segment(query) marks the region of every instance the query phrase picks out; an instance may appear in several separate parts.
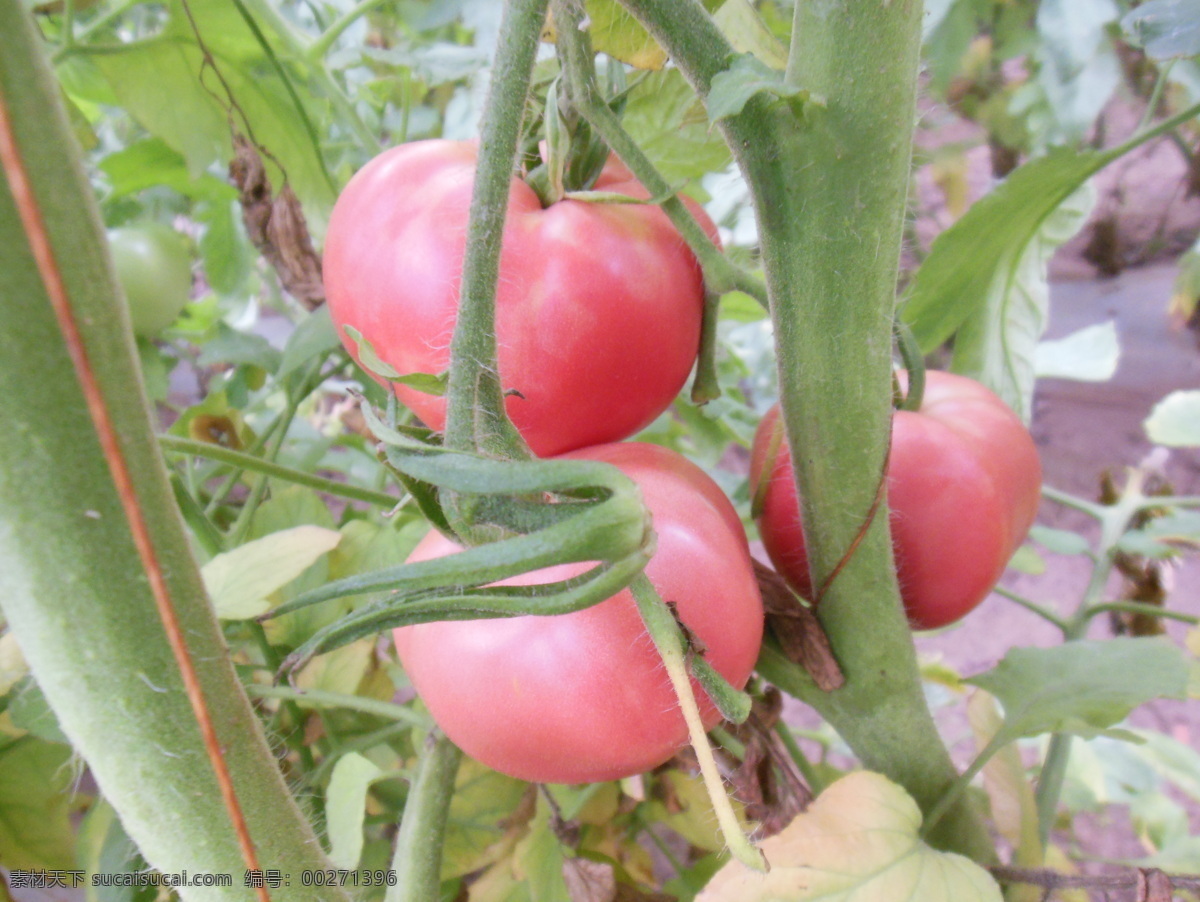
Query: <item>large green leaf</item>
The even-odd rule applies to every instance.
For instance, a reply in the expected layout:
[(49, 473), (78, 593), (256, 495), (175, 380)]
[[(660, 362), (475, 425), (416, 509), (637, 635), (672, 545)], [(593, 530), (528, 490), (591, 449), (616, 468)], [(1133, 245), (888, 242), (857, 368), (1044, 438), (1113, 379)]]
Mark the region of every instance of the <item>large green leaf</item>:
[(1090, 152), (1078, 153), (1062, 148), (1017, 169), (1007, 180), (971, 207), (957, 223), (939, 235), (915, 277), (911, 293), (900, 314), (910, 324), (924, 352), (928, 353), (946, 341), (968, 321), (975, 320), (974, 333), (961, 353), (962, 370), (1003, 372), (1005, 363), (1003, 345), (985, 369), (985, 343), (1005, 340), (1004, 327), (1015, 310), (1023, 265), (1031, 269), (1038, 256), (1044, 228), (1063, 204), (1095, 173), (1115, 157), (1113, 153)]
[(1014, 258), (1003, 260), (989, 288), (984, 305), (965, 320), (956, 334), (951, 369), (988, 385), (1027, 422), (1031, 418), (1033, 389), (1036, 376), (1035, 360), (1039, 342), (1048, 320), (1049, 292), (1046, 267), (1055, 250), (1076, 234), (1086, 220), (1094, 201), (1094, 191), (1086, 184), (1047, 216)]
[(1200, 447), (1200, 390), (1181, 390), (1170, 393), (1158, 403), (1144, 423), (1144, 427), (1151, 440), (1158, 444), (1177, 447)]
[(921, 813), (911, 798), (898, 786), (877, 773), (857, 772), (836, 781), (781, 833), (762, 842), (761, 847), (772, 867), (768, 874), (755, 873), (737, 862), (728, 863), (697, 898), (697, 902), (801, 902), (808, 899), (829, 902), (1000, 902), (999, 887), (983, 868), (963, 856), (935, 851), (920, 840)]
[(270, 608), (269, 597), (301, 574), (317, 560), (336, 546), (342, 538), (339, 532), (310, 525), (300, 525), (263, 536), (215, 557), (203, 566), (202, 573), (208, 591), (218, 615), (224, 619), (247, 619), (263, 613)]
[[(95, 55), (93, 61), (108, 80), (119, 103), (145, 128), (183, 156), (194, 178), (215, 165), (224, 170), (232, 156), (231, 125), (244, 132), (248, 123), (255, 140), (271, 153), (267, 163), (275, 188), (283, 182), (275, 161), (282, 166), (293, 189), (310, 210), (321, 215), (332, 203), (335, 189), (324, 172), (322, 159), (298, 107), (232, 3), (204, 0), (190, 4), (204, 43), (221, 78), (209, 67), (178, 1), (172, 4), (169, 26), (158, 36), (126, 45), (119, 51)], [(300, 93), (304, 85), (293, 76), (292, 83), (310, 119), (317, 119), (323, 104)]]
[(719, 133), (710, 127), (704, 107), (678, 70), (671, 69), (647, 75), (629, 97), (622, 123), (663, 175), (671, 183), (696, 180), (705, 174), (725, 167), (730, 162), (730, 152)]
[(1184, 698), (1187, 692), (1189, 669), (1182, 652), (1171, 643), (1154, 637), (1105, 641), (1077, 641), (1050, 648), (1017, 648), (1009, 651), (995, 669), (966, 680), (994, 695), (1004, 707), (1004, 724), (996, 734), (996, 744), (1050, 732), (1070, 732), (1086, 736), (1096, 736), (1126, 717), (1137, 706), (1159, 697)]
[(1200, 54), (1200, 0), (1151, 0), (1130, 11), (1121, 21), (1121, 26), (1134, 44), (1142, 46), (1151, 58), (1162, 60), (1177, 57), (1188, 57)]

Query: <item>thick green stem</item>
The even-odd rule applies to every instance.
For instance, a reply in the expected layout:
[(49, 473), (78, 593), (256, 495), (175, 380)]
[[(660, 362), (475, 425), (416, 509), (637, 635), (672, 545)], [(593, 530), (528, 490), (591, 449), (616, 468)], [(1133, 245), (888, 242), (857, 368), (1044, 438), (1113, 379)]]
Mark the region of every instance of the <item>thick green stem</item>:
[[(184, 888), (185, 900), (250, 900), (258, 895), (241, 881), (246, 864), (149, 584), (76, 372), (89, 372), (98, 385), (119, 451), (134, 479), (131, 496), (145, 521), (173, 608), (261, 867), (293, 875), (289, 899), (347, 899), (340, 889), (302, 887), (299, 872), (330, 867), (314, 834), (290, 796), (248, 701), (237, 679), (218, 623), (205, 594), (154, 438), (131, 333), (104, 248), (103, 231), (55, 82), (40, 53), (41, 41), (19, 0), (0, 0), (0, 93), (33, 194), (16, 201), (7, 177), (0, 179), (0, 422), (0, 593), (4, 614), (58, 720), (149, 863), (162, 871), (237, 875), (232, 887)], [(73, 362), (18, 211), (35, 207), (46, 227), (49, 248), (85, 352)]]
[[(803, 509), (807, 547), (815, 586), (835, 572), (818, 610), (845, 675), (845, 686), (832, 693), (816, 692), (811, 682), (781, 666), (770, 676), (814, 706), (834, 725), (866, 765), (901, 783), (926, 811), (957, 776), (925, 703), (910, 632), (900, 603), (884, 508), (867, 523), (882, 478), (891, 414), (891, 324), (910, 163), (921, 11), (920, 3), (800, 2), (788, 77), (827, 103), (805, 111), (762, 93), (721, 124), (754, 198), (777, 347), (781, 398)], [(653, 33), (698, 92), (705, 97), (734, 52), (699, 4), (667, 0), (621, 0)], [(943, 818), (930, 840), (986, 862), (995, 851), (978, 814), (962, 800)], [(857, 551), (842, 565), (847, 550), (858, 540)]]
[(494, 315), (504, 224), (529, 86), (548, 0), (509, 0), (505, 8), (481, 131), (480, 150), (470, 211), (459, 308), (451, 346), (451, 363), (447, 400), (446, 446), (458, 450), (476, 450), (503, 458), (529, 458), (528, 450), (505, 413), (503, 391), (498, 377)]
[(440, 897), (440, 873), (443, 841), (449, 806), (462, 753), (446, 736), (436, 731), (429, 735), (409, 791), (397, 839), (392, 868), (397, 874), (397, 883), (388, 890), (384, 902), (429, 902)]

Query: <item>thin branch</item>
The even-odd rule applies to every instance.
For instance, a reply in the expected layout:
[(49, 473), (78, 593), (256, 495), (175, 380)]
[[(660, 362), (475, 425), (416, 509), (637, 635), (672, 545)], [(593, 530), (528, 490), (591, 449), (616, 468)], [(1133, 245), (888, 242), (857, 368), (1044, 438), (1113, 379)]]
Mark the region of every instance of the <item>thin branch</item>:
[[(1051, 890), (1077, 888), (1105, 890), (1122, 889), (1135, 889), (1143, 885), (1150, 874), (1164, 874), (1160, 870), (1151, 868), (1143, 869), (1133, 869), (1124, 873), (1112, 875), (1087, 875), (1065, 874), (1049, 869), (1031, 869), (1003, 866), (989, 867), (989, 871), (999, 882), (1031, 885)], [(1200, 890), (1200, 875), (1192, 874), (1165, 875), (1175, 889)]]

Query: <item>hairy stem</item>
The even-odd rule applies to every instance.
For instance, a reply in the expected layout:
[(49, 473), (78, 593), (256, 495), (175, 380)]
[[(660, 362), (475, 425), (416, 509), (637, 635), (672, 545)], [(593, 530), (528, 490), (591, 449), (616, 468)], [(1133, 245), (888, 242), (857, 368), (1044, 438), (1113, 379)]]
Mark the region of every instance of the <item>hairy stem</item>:
[[(911, 154), (921, 10), (919, 3), (798, 3), (788, 79), (827, 101), (824, 107), (802, 108), (761, 93), (750, 98), (741, 112), (720, 122), (754, 199), (777, 347), (782, 407), (800, 493), (814, 586), (836, 571), (818, 610), (847, 680), (841, 689), (824, 694), (784, 664), (767, 676), (816, 707), (835, 726), (866, 765), (901, 783), (926, 811), (957, 776), (925, 704), (914, 651), (896, 583), (885, 508), (870, 518), (882, 473), (891, 414), (891, 325)], [(699, 4), (656, 0), (621, 0), (658, 40), (703, 98), (734, 52)], [(930, 840), (984, 861), (994, 858), (994, 848), (977, 813), (962, 798), (942, 820)], [(857, 541), (856, 553), (842, 565), (847, 548)]]
[[(8, 425), (0, 442), (0, 600), (10, 627), (57, 718), (149, 863), (160, 870), (241, 874), (248, 864), (221, 787), (231, 788), (244, 815), (257, 866), (296, 875), (290, 894), (298, 899), (345, 899), (344, 892), (301, 888), (298, 871), (329, 867), (311, 828), (293, 802), (229, 659), (219, 624), (207, 600), (151, 429), (148, 407), (139, 382), (136, 352), (104, 247), (102, 227), (55, 84), (41, 53), (41, 41), (18, 0), (0, 0), (0, 97), (28, 177), (22, 197), (8, 165), (0, 189), (0, 419)], [(33, 206), (44, 224), (47, 255), (59, 286), (51, 287), (37, 261), (20, 212)], [(185, 900), (246, 900), (263, 896), (237, 881), (234, 887), (184, 888)], [(228, 779), (215, 772), (196, 711), (205, 708)], [(61, 287), (74, 328), (69, 342), (50, 303)], [(133, 479), (119, 490), (109, 463), (123, 458)], [(131, 526), (144, 518), (152, 553), (136, 544)], [(116, 441), (102, 442), (95, 423), (108, 418)], [(98, 388), (99, 405), (88, 405), (81, 380)], [(190, 659), (194, 679), (185, 676), (183, 659)]]
[(409, 791), (397, 838), (392, 867), (397, 876), (397, 883), (388, 890), (384, 902), (428, 902), (439, 898), (440, 874), (443, 841), (449, 805), (462, 752), (439, 731), (427, 735), (425, 746)]
[(541, 29), (549, 0), (509, 0), (505, 8), (481, 131), (480, 151), (470, 211), (459, 308), (451, 346), (451, 363), (447, 399), (446, 446), (458, 450), (477, 450), (502, 458), (516, 459), (529, 458), (529, 451), (505, 414), (503, 392), (498, 378), (494, 316), (501, 249), (511, 181), (517, 160), (518, 142)]

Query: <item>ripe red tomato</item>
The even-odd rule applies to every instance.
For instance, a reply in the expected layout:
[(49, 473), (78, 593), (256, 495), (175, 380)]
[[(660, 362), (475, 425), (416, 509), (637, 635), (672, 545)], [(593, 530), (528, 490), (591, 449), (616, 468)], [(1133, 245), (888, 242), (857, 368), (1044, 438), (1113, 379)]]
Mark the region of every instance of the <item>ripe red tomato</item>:
[[(499, 371), (510, 417), (535, 453), (545, 456), (628, 437), (664, 411), (685, 383), (698, 350), (704, 291), (698, 263), (660, 209), (652, 205), (593, 203), (564, 200), (543, 209), (532, 189), (514, 177), (504, 235), (496, 312)], [(344, 326), (357, 328), (386, 362), (401, 373), (445, 371), (456, 313), (477, 148), (473, 143), (432, 140), (397, 146), (374, 159), (350, 181), (333, 210), (324, 251), (325, 286), (332, 315), (345, 341)], [(432, 428), (443, 429), (446, 399), (397, 385), (395, 394)], [(644, 198), (648, 194), (616, 160), (607, 166), (595, 189)], [(693, 205), (692, 209), (715, 237), (713, 224)]]
[[(686, 727), (669, 681), (628, 589), (593, 607), (572, 614), (429, 623), (395, 630), (395, 643), (406, 672), (438, 725), (466, 752), (496, 770), (535, 782), (578, 783), (615, 779), (640, 773), (662, 763), (689, 741)], [(743, 687), (756, 662), (763, 629), (763, 610), (744, 535), (728, 500), (701, 470), (668, 449), (636, 442), (589, 447), (564, 456), (611, 462), (638, 484), (653, 518), (658, 549), (645, 571), (663, 598), (676, 604), (680, 617), (703, 645), (705, 658), (735, 686)], [(586, 563), (548, 568), (508, 581), (512, 584), (532, 584), (568, 578), (587, 569)], [(415, 562), (454, 553), (458, 546), (432, 531), (409, 557)], [(706, 725), (716, 724), (720, 715), (693, 680)]]
[[(982, 385), (962, 376), (930, 371), (920, 411), (895, 412), (887, 485), (892, 535), (902, 596), (910, 622), (917, 628), (934, 628), (954, 622), (978, 605), (992, 589), (1033, 522), (1040, 497), (1041, 467), (1030, 433), (1002, 400)], [(788, 444), (783, 434), (764, 496), (759, 525), (764, 546), (777, 569), (803, 596), (813, 597)], [(773, 431), (783, 429), (777, 406), (764, 417), (754, 441), (751, 466), (752, 488), (761, 480)]]

